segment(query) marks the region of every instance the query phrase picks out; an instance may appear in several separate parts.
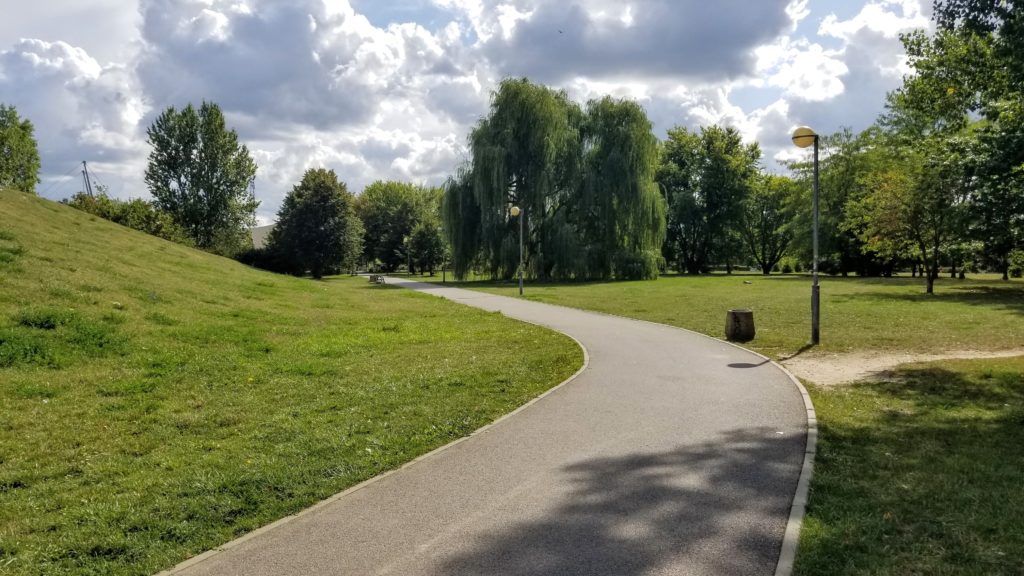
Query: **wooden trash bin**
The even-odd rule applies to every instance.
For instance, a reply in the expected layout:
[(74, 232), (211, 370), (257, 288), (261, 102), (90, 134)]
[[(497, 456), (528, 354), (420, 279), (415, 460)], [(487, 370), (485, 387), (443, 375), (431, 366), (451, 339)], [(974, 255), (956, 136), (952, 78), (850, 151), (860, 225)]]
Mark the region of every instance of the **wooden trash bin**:
[(727, 340), (735, 342), (747, 342), (753, 340), (755, 336), (755, 326), (754, 322), (753, 311), (749, 309), (734, 309), (727, 312), (725, 331), (725, 335)]

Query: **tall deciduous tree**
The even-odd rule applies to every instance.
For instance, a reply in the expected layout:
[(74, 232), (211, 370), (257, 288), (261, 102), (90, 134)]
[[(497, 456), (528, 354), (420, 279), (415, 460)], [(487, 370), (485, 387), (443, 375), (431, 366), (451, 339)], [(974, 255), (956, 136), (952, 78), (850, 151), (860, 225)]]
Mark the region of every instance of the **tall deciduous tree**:
[[(584, 155), (582, 186), (579, 193), (575, 195), (573, 205), (581, 234), (581, 243), (587, 247), (589, 265), (585, 275), (590, 278), (632, 278), (656, 275), (656, 271), (644, 269), (656, 267), (656, 252), (665, 240), (666, 206), (654, 179), (657, 168), (658, 143), (645, 112), (637, 103), (605, 97), (588, 103), (582, 133)], [(639, 275), (634, 266), (641, 263)]]
[(417, 224), (429, 217), (437, 218), (438, 192), (409, 183), (393, 181), (378, 181), (368, 185), (356, 200), (356, 209), (365, 227), (364, 240), (364, 257), (369, 261), (379, 261), (385, 271), (391, 272), (409, 261), (408, 247), (409, 238)]
[(744, 205), (744, 215), (741, 235), (747, 248), (764, 275), (768, 275), (784, 256), (789, 248), (792, 238), (791, 224), (793, 217), (795, 201), (799, 198), (799, 185), (792, 180), (784, 176), (765, 175), (758, 178)]
[(744, 201), (749, 193), (758, 170), (761, 150), (757, 144), (744, 144), (735, 128), (703, 127), (698, 135), (683, 128), (671, 129), (664, 147), (658, 176), (660, 185), (669, 202), (669, 240), (675, 243), (668, 251), (677, 255), (679, 269), (694, 274), (706, 272), (713, 263), (730, 263), (736, 252), (737, 232), (741, 227)]
[(149, 142), (152, 148), (144, 178), (158, 206), (172, 215), (177, 223), (186, 229), (198, 247), (226, 254), (237, 252), (250, 242), (248, 229), (255, 224), (255, 211), (258, 206), (251, 189), (257, 167), (245, 145), (239, 144), (236, 131), (227, 129), (223, 114), (215, 103), (203, 102), (198, 111), (190, 104), (180, 111), (171, 106), (160, 114), (147, 132)]
[(972, 200), (971, 205), (973, 238), (982, 242), (982, 252), (988, 265), (1001, 273), (1004, 280), (1009, 279), (1010, 256), (1014, 251), (1024, 247), (1024, 103), (1007, 103), (997, 122), (986, 124), (979, 132), (973, 155), (969, 164), (969, 169), (973, 177), (971, 181)]
[[(866, 191), (861, 176), (871, 170), (872, 155), (868, 153), (877, 147), (876, 140), (881, 137), (881, 132), (873, 126), (858, 135), (848, 128), (843, 128), (835, 133), (822, 136), (820, 140), (820, 181), (819, 232), (820, 268), (827, 273), (838, 273), (845, 276), (852, 272), (865, 276), (876, 275), (887, 269), (891, 262), (866, 246), (852, 224), (847, 209), (850, 204), (858, 201)], [(807, 263), (812, 259), (813, 219), (812, 185), (813, 165), (809, 160), (790, 164), (801, 184), (802, 197), (797, 203), (793, 226), (794, 232), (794, 253)]]
[(414, 265), (422, 273), (429, 273), (432, 277), (436, 268), (444, 261), (445, 253), (445, 246), (440, 227), (436, 219), (431, 218), (417, 224), (413, 229), (409, 238), (409, 248)]
[(354, 198), (332, 170), (310, 169), (304, 175), (301, 182), (286, 196), (278, 213), (278, 222), (269, 236), (268, 249), (282, 257), (293, 266), (293, 271), (300, 273), (308, 272), (318, 279), (327, 273), (354, 268), (362, 250), (363, 227), (354, 209)]
[(933, 293), (943, 249), (962, 238), (968, 198), (964, 167), (964, 159), (968, 145), (963, 138), (933, 136), (918, 143), (916, 147), (895, 147), (887, 151), (888, 161), (877, 166), (863, 178), (870, 192), (860, 200), (862, 211), (867, 215), (862, 232), (864, 241), (869, 244), (881, 240), (893, 243), (904, 242), (913, 247), (925, 267), (926, 293)]
[(473, 175), (471, 166), (462, 166), (455, 175), (449, 178), (444, 187), (444, 196), (441, 207), (441, 214), (444, 225), (442, 229), (448, 244), (453, 272), (457, 278), (465, 278), (474, 267), (481, 251), (481, 210), (473, 191)]
[[(658, 146), (645, 113), (636, 103), (607, 98), (589, 102), (585, 110), (568, 99), (567, 94), (521, 80), (505, 80), (493, 96), (489, 115), (479, 123), (470, 136), (472, 163), (448, 183), (444, 204), (445, 229), (452, 244), (453, 266), (457, 277), (464, 277), (475, 263), (494, 277), (512, 278), (518, 269), (520, 233), (526, 256), (526, 274), (532, 277), (561, 279), (651, 277), (657, 274), (657, 251), (664, 234), (664, 204), (653, 181)], [(510, 207), (520, 208), (518, 217), (513, 216)]]
[(1024, 3), (1017, 0), (937, 0), (935, 4), (936, 33), (932, 36), (920, 33), (903, 37), (914, 73), (893, 96), (898, 118), (922, 118), (927, 122), (959, 130), (969, 121), (968, 113), (979, 113), (984, 121), (974, 130), (978, 140), (967, 168), (972, 174), (972, 236), (983, 243), (983, 253), (988, 263), (1008, 277), (1009, 254), (1016, 248), (1024, 247)]
[(35, 193), (35, 186), (39, 182), (40, 160), (32, 123), (26, 119), (21, 119), (14, 107), (0, 104), (0, 188), (10, 187), (24, 192)]
[[(492, 99), (489, 115), (479, 123), (469, 136), (472, 158), (470, 191), (479, 214), (469, 217), (469, 222), (479, 222), (474, 234), (478, 239), (471, 260), (478, 258), (492, 277), (512, 278), (519, 267), (518, 237), (522, 229), (529, 275), (542, 278), (547, 270), (560, 277), (572, 277), (580, 271), (579, 244), (574, 219), (567, 213), (571, 210), (570, 199), (577, 186), (580, 167), (579, 134), (582, 112), (565, 94), (521, 79), (503, 81)], [(453, 253), (456, 277), (464, 275), (470, 263), (460, 258), (467, 250), (455, 246)], [(520, 207), (520, 215), (514, 219), (509, 213), (511, 204)], [(541, 251), (543, 244), (551, 244), (547, 254)], [(466, 188), (449, 187), (449, 194)], [(446, 222), (446, 227), (456, 228), (458, 223)], [(464, 200), (452, 200), (455, 204), (468, 205)]]

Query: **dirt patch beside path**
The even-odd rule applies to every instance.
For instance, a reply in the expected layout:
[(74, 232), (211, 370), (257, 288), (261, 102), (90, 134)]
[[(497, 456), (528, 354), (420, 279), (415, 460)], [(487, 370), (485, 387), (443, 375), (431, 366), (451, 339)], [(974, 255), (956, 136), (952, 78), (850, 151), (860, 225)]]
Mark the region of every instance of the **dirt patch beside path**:
[(870, 379), (883, 379), (891, 377), (891, 371), (901, 364), (957, 359), (976, 359), (1024, 356), (1024, 348), (999, 351), (976, 351), (966, 350), (937, 353), (907, 353), (859, 352), (836, 354), (812, 354), (802, 355), (780, 362), (797, 376), (820, 385), (828, 386)]

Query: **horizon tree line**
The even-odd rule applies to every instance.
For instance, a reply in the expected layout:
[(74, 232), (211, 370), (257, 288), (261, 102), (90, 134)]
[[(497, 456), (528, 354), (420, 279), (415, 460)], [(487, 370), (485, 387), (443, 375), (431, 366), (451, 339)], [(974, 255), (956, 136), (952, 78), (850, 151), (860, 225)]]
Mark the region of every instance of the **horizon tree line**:
[[(153, 201), (126, 201), (77, 195), (68, 203), (127, 225), (256, 264), (303, 275), (369, 266), (389, 272), (401, 269), (430, 271), (448, 261), (459, 279), (474, 273), (507, 280), (520, 271), (519, 242), (524, 248), (522, 273), (536, 280), (650, 279), (671, 268), (693, 275), (754, 265), (765, 275), (779, 269), (797, 270), (810, 264), (810, 161), (788, 163), (789, 177), (764, 170), (759, 144), (745, 142), (735, 129), (721, 126), (673, 127), (660, 142), (639, 103), (606, 97), (579, 104), (562, 92), (522, 79), (505, 79), (494, 92), (488, 113), (468, 136), (469, 160), (439, 189), (398, 182), (376, 182), (354, 196), (332, 171), (311, 169), (287, 197), (278, 217), (289, 224), (271, 238), (272, 251), (254, 253), (249, 234), (258, 204), (250, 188), (258, 167), (215, 103), (166, 109), (146, 132), (152, 149), (145, 176)], [(1006, 278), (1020, 275), (1024, 266), (1024, 37), (1017, 32), (1024, 18), (1015, 4), (973, 0), (939, 0), (935, 8), (936, 33), (914, 32), (901, 36), (913, 71), (886, 99), (886, 109), (874, 125), (857, 134), (847, 128), (821, 136), (821, 270), (828, 274), (885, 276), (906, 268), (925, 279), (928, 293), (942, 268), (961, 278), (966, 270), (992, 269)], [(34, 192), (40, 167), (31, 121), (20, 119), (14, 108), (0, 104), (0, 185)], [(329, 266), (308, 258), (308, 250), (283, 247), (296, 242), (313, 245), (330, 260)]]

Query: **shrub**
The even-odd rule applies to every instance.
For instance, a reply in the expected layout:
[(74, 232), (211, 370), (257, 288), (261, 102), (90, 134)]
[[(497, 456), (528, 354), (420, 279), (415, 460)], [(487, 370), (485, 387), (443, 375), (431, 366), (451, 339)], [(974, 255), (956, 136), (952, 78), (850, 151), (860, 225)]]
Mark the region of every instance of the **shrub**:
[(617, 254), (613, 261), (614, 274), (616, 278), (626, 280), (646, 280), (655, 279), (659, 276), (658, 261), (658, 254), (654, 251), (632, 252), (621, 251)]
[(161, 210), (151, 203), (140, 199), (124, 200), (109, 197), (103, 191), (93, 197), (80, 192), (65, 201), (67, 205), (127, 227), (177, 243), (192, 246), (193, 243), (185, 229), (174, 222), (171, 215)]
[(412, 262), (421, 273), (426, 272), (433, 276), (435, 268), (443, 262), (445, 255), (445, 247), (440, 228), (434, 220), (426, 220), (413, 227), (409, 242), (409, 249)]
[(1010, 276), (1014, 278), (1021, 278), (1024, 274), (1024, 250), (1015, 250), (1009, 254), (1009, 266), (1008, 271)]
[(272, 247), (264, 247), (262, 248), (249, 248), (238, 253), (233, 257), (238, 261), (247, 265), (269, 271), (284, 274), (301, 275), (306, 271), (299, 268), (294, 261)]

